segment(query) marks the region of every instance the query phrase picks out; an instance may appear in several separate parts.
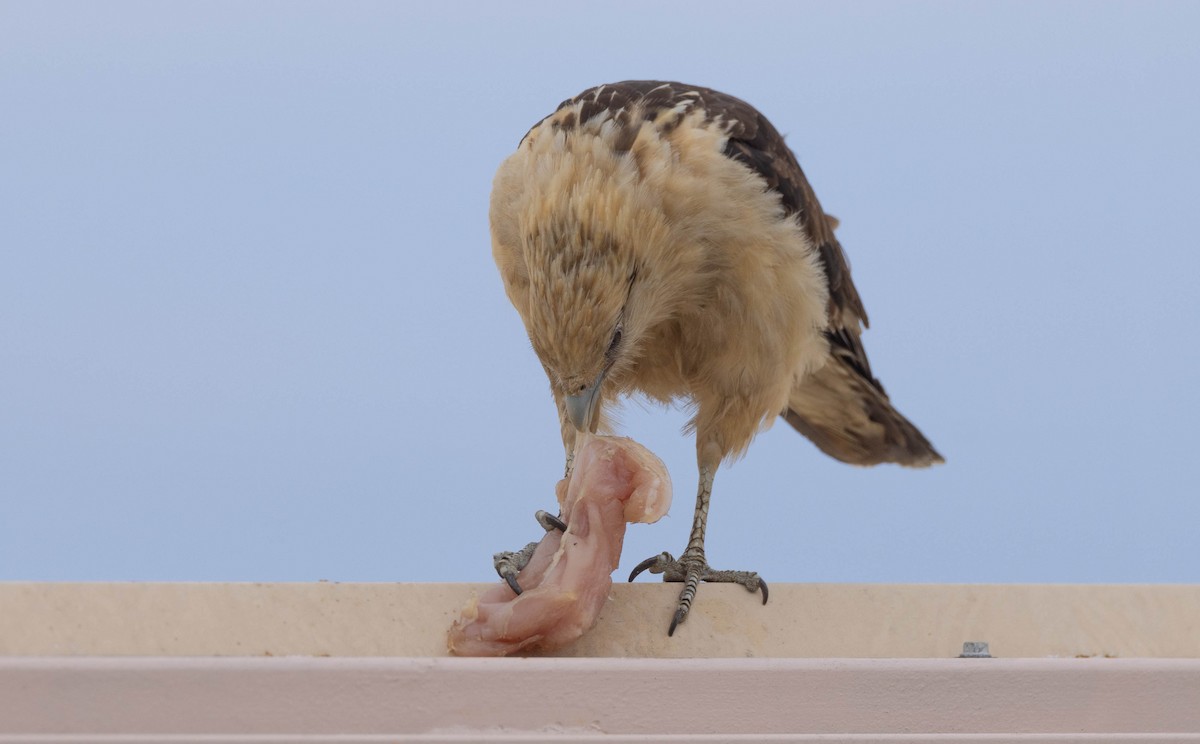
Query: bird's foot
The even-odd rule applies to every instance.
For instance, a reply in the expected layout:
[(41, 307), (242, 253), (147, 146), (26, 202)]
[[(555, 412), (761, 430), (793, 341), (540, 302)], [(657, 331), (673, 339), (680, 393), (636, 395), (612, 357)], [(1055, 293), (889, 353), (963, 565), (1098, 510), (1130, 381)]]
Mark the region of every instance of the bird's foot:
[[(529, 543), (523, 548), (517, 551), (504, 551), (496, 553), (493, 557), (494, 567), (500, 578), (504, 580), (516, 595), (523, 593), (517, 579), (518, 574), (529, 562), (539, 543), (535, 541)], [(548, 532), (555, 530), (565, 531), (567, 527), (560, 517), (554, 516), (543, 510), (538, 510), (535, 514), (535, 518), (542, 527)]]
[(687, 550), (677, 561), (670, 553), (664, 552), (643, 561), (634, 568), (629, 578), (630, 583), (642, 572), (647, 570), (653, 574), (662, 574), (665, 582), (685, 582), (667, 635), (672, 636), (677, 626), (687, 619), (700, 581), (740, 584), (751, 592), (761, 591), (763, 604), (768, 600), (768, 584), (754, 571), (714, 570), (708, 566), (703, 551)]

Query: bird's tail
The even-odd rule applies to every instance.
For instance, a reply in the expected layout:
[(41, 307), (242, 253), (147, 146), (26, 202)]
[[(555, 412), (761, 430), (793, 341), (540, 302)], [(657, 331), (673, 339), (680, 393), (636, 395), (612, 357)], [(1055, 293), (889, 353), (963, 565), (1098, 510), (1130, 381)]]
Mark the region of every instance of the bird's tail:
[(789, 424), (815, 443), (823, 452), (843, 462), (859, 465), (894, 463), (912, 467), (925, 467), (945, 461), (919, 430), (893, 407), (882, 387), (869, 373), (855, 368), (848, 360), (835, 355), (819, 370), (808, 375), (792, 389), (787, 410), (782, 414)]

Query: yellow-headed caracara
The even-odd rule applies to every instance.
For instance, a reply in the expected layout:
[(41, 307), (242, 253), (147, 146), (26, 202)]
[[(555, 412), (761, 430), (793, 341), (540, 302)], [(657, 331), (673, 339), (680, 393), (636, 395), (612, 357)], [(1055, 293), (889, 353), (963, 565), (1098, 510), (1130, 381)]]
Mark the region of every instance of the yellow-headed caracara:
[[(860, 466), (889, 462), (920, 467), (943, 461), (920, 431), (895, 409), (871, 371), (860, 337), (868, 319), (834, 231), (836, 221), (826, 216), (795, 158), (776, 129), (748, 103), (713, 90), (671, 82), (629, 81), (596, 87), (566, 101), (527, 133), (495, 177), (490, 210), (493, 253), (505, 286), (550, 381), (570, 470), (576, 432), (603, 429), (606, 406), (622, 395), (639, 393), (661, 402), (683, 401), (692, 406), (700, 482), (691, 537), (679, 560), (665, 552), (640, 564), (629, 580), (645, 569), (684, 584), (669, 633), (686, 618), (700, 581), (736, 582), (767, 597), (766, 583), (753, 571), (713, 571), (705, 560), (704, 537), (714, 476), (721, 462), (742, 454), (756, 434), (780, 415), (831, 457)], [(521, 554), (497, 554), (497, 571), (513, 585)]]

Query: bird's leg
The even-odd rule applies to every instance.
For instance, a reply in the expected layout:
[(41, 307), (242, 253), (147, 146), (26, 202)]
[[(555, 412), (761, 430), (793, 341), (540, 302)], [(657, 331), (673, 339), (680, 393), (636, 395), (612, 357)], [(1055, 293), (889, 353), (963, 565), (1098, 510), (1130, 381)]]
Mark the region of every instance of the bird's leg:
[(644, 561), (635, 567), (629, 578), (631, 582), (644, 570), (663, 575), (663, 581), (685, 583), (667, 634), (672, 635), (679, 624), (686, 620), (701, 581), (735, 583), (742, 585), (750, 592), (762, 591), (764, 605), (768, 596), (768, 584), (754, 571), (718, 571), (709, 567), (705, 557), (704, 540), (715, 469), (715, 465), (702, 464), (693, 525), (687, 548), (677, 561), (670, 553), (665, 552)]
[[(517, 580), (518, 574), (530, 561), (539, 543), (534, 541), (517, 551), (503, 551), (494, 554), (493, 559), (494, 568), (499, 576), (508, 584), (515, 594), (521, 594), (522, 590)], [(535, 514), (535, 519), (546, 532), (557, 530), (565, 532), (567, 526), (560, 516), (554, 516), (543, 510), (538, 510)], [(569, 478), (573, 470), (574, 452), (568, 449), (564, 477)]]

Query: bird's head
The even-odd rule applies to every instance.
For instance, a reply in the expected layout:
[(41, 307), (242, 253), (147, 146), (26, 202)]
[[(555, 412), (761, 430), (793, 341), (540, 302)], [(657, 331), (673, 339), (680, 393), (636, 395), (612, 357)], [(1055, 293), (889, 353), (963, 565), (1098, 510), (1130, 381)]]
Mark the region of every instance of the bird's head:
[(530, 292), (526, 323), (532, 345), (544, 367), (556, 398), (560, 400), (570, 423), (579, 431), (596, 431), (603, 402), (625, 387), (623, 381), (636, 361), (638, 341), (646, 330), (642, 315), (637, 314), (637, 269), (631, 251), (621, 250), (609, 237), (577, 234), (564, 241), (563, 236), (546, 236), (554, 245), (553, 249), (530, 251), (530, 257), (545, 256), (545, 260), (530, 267)]
[(650, 156), (637, 157), (609, 141), (620, 134), (619, 128), (597, 123), (598, 131), (570, 136), (545, 125), (536, 127), (498, 170), (493, 189), (490, 214), (494, 256), (508, 296), (522, 317), (530, 339), (569, 424), (579, 431), (596, 431), (603, 403), (635, 388), (639, 360), (656, 328), (686, 301), (685, 278), (698, 274), (680, 258), (687, 255), (662, 204), (663, 189), (646, 187), (641, 168), (657, 161)]

